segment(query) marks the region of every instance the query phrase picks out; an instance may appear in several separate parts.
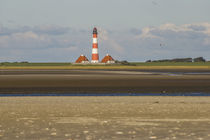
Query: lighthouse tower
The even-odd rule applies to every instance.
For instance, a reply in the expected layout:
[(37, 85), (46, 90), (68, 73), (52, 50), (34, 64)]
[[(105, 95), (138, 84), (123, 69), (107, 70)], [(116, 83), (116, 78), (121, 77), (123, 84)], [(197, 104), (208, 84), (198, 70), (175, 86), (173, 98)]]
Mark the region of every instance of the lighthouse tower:
[(93, 31), (93, 39), (92, 54), (92, 58), (91, 63), (99, 63), (98, 47), (97, 35), (98, 33), (97, 32), (97, 28), (94, 28)]

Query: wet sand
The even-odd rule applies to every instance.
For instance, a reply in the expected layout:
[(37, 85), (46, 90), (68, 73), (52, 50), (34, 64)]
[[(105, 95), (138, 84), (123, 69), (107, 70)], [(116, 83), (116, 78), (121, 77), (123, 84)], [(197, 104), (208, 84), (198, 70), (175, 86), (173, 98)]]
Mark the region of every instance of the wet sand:
[(141, 140), (155, 139), (162, 140), (171, 140), (175, 139), (180, 140), (205, 140), (210, 139), (210, 97), (162, 97), (157, 97), (0, 97), (0, 140), (7, 140), (15, 139), (20, 140), (101, 140), (126, 140), (130, 139)]
[(188, 73), (191, 71), (186, 71), (174, 73), (161, 71), (125, 71), (97, 70), (0, 70), (0, 94), (8, 94), (12, 93), (16, 94), (20, 93), (24, 94), (43, 93), (99, 93), (140, 93), (182, 93), (180, 92), (189, 93), (201, 92), (204, 93), (210, 93), (210, 73), (201, 72), (196, 74)]

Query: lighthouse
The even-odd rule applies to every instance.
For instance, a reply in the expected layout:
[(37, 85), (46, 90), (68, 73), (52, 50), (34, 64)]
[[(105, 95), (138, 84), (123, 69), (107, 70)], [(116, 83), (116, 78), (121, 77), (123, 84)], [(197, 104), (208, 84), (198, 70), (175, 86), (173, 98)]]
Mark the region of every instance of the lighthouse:
[[(98, 36), (97, 28), (95, 27), (93, 30), (93, 37), (92, 52), (92, 56), (91, 63), (94, 64), (113, 64), (117, 62), (108, 54), (103, 58), (101, 62), (99, 62), (98, 46), (97, 36)], [(75, 62), (75, 64), (79, 63), (79, 64), (83, 63), (81, 64), (89, 64), (89, 62), (88, 58), (87, 58), (83, 55), (81, 55)]]
[(93, 30), (93, 38), (92, 53), (92, 58), (91, 63), (99, 63), (98, 47), (97, 35), (98, 33), (97, 34), (97, 30), (96, 26)]

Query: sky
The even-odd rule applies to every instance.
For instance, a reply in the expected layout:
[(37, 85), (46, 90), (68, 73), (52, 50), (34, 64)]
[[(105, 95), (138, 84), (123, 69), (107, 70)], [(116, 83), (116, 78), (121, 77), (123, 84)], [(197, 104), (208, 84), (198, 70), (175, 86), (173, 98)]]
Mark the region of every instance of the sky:
[(207, 14), (210, 13), (210, 0), (0, 0), (0, 62), (8, 61), (11, 62), (18, 61), (41, 62), (74, 62), (80, 54), (84, 54), (91, 60), (91, 48), (92, 42), (91, 35), (93, 27), (96, 26), (99, 31), (99, 51), (101, 60), (108, 52), (114, 58), (118, 60), (139, 61), (185, 57), (197, 57), (202, 56), (210, 61), (210, 16)]

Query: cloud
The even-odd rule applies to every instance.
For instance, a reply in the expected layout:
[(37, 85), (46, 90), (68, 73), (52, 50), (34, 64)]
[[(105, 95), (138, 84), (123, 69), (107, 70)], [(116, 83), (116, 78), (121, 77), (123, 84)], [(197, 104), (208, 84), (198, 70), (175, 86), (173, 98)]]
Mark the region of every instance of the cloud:
[(136, 36), (136, 38), (141, 39), (160, 39), (160, 41), (163, 40), (171, 40), (172, 42), (172, 39), (180, 41), (180, 42), (184, 40), (192, 41), (193, 40), (201, 40), (203, 41), (199, 43), (207, 44), (206, 43), (210, 36), (210, 23), (204, 23), (190, 24), (186, 24), (178, 26), (174, 24), (170, 23), (166, 23), (168, 24), (164, 24), (158, 27), (146, 27), (142, 29), (142, 33), (140, 35)]
[(100, 35), (99, 34), (99, 39), (104, 47), (105, 46), (107, 47), (104, 49), (103, 50), (108, 53), (108, 51), (110, 52), (114, 52), (119, 54), (123, 54), (124, 53), (124, 49), (123, 48), (117, 41), (118, 40), (113, 39), (111, 36), (112, 33), (111, 33), (108, 31), (104, 29), (100, 28), (98, 28), (98, 31)]
[[(53, 61), (53, 54), (54, 52), (54, 56), (58, 56), (55, 54), (62, 51), (65, 51), (71, 53), (77, 51), (77, 47), (75, 39), (73, 35), (71, 34), (67, 35), (71, 30), (70, 28), (57, 26), (40, 26), (30, 27), (26, 26), (14, 28), (3, 27), (5, 26), (1, 25), (0, 26), (0, 50), (1, 48), (0, 55), (0, 61), (12, 61), (10, 60), (17, 61), (43, 61), (48, 60)], [(54, 61), (59, 60), (56, 57)], [(50, 57), (52, 58), (47, 58)]]
[(135, 36), (138, 38), (145, 39), (149, 38), (150, 39), (160, 38), (159, 37), (152, 34), (152, 32), (154, 29), (155, 28), (146, 27), (142, 29), (142, 33), (138, 36)]
[(39, 35), (31, 31), (26, 31), (28, 32), (13, 33), (9, 35), (4, 36), (0, 36), (0, 48), (15, 49), (13, 48), (20, 49), (24, 49), (35, 48), (46, 47), (46, 45), (50, 45), (51, 42), (52, 44), (52, 39), (48, 36), (43, 35)]
[(210, 23), (198, 23), (192, 24), (176, 25), (171, 23), (167, 23), (162, 25), (158, 27), (146, 27), (142, 29), (143, 31), (141, 34), (136, 36), (136, 41), (133, 42), (133, 46), (139, 46), (134, 49), (138, 50), (140, 47), (139, 52), (142, 51), (146, 54), (145, 58), (150, 59), (175, 58), (173, 57), (192, 57), (203, 56), (207, 58), (208, 59), (210, 59), (209, 55), (208, 54), (210, 51)]
[(42, 34), (57, 35), (62, 35), (68, 33), (68, 32), (70, 29), (71, 28), (57, 26), (53, 25), (44, 25), (42, 26), (37, 26), (32, 29), (35, 33)]
[(207, 36), (210, 32), (209, 32), (210, 27), (209, 26), (210, 24), (187, 24), (178, 26), (174, 24), (168, 23), (166, 24), (164, 24), (158, 27), (147, 27), (143, 28), (142, 33), (140, 36), (142, 39), (147, 38), (163, 38), (173, 36), (178, 36), (182, 37), (184, 36), (189, 37), (193, 37), (194, 35), (197, 39), (198, 36)]
[[(126, 30), (107, 30), (99, 27), (99, 48), (100, 58), (101, 58), (108, 53), (112, 55), (115, 59), (133, 61), (144, 61), (150, 59), (160, 59), (182, 57), (195, 57), (202, 56), (210, 60), (209, 51), (210, 53), (210, 23), (198, 23), (179, 25), (168, 23), (158, 26), (151, 26), (142, 28), (134, 28)], [(85, 54), (89, 59), (91, 58), (92, 40), (92, 29), (75, 29), (67, 27), (62, 27), (55, 25), (49, 25), (29, 27), (27, 26), (14, 28), (10, 28), (0, 25), (0, 61), (23, 61), (48, 62), (69, 61), (73, 62), (81, 54)]]
[(26, 27), (28, 26), (19, 27), (10, 29), (1, 25), (0, 28), (0, 48), (17, 48), (22, 49), (22, 48), (26, 49), (30, 49), (34, 48), (39, 49), (37, 48), (60, 47), (66, 47), (74, 45), (74, 44), (70, 42), (70, 39), (68, 40), (63, 37), (59, 37), (66, 34), (69, 32), (70, 28), (65, 27), (53, 26), (52, 25), (44, 26)]
[(56, 35), (62, 35), (68, 33), (68, 32), (70, 29), (71, 28), (64, 27), (53, 25), (43, 25), (32, 27), (26, 26), (22, 26), (15, 28), (9, 28), (5, 27), (2, 25), (0, 25), (0, 36), (9, 35), (16, 33), (22, 33), (30, 31), (35, 33), (38, 34)]

